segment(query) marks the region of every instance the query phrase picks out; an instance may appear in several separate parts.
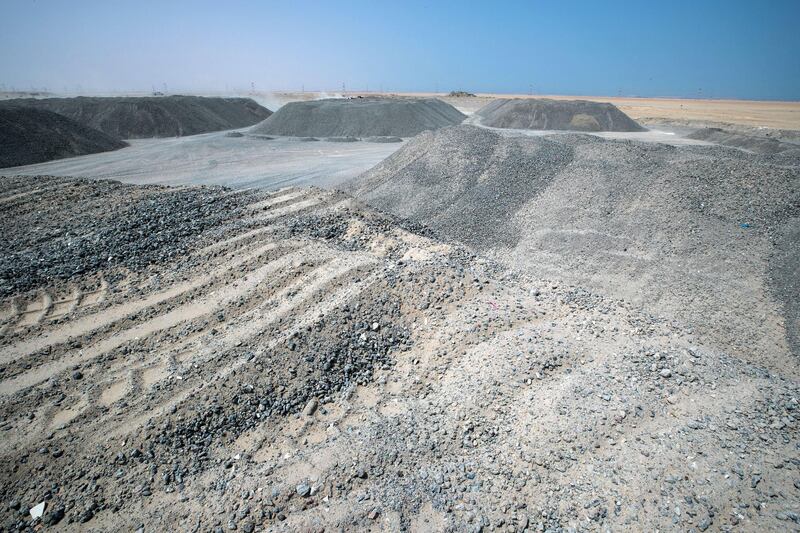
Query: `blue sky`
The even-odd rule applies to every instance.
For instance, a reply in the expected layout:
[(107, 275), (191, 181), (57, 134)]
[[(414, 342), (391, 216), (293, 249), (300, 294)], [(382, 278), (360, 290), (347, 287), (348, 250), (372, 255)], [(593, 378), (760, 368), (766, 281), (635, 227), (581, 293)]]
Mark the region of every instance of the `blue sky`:
[(696, 96), (800, 100), (800, 0), (590, 1), (429, 2), (415, 1), (230, 1), (0, 0), (0, 83), (8, 89), (46, 88), (57, 91), (143, 91), (166, 84), (169, 91), (248, 89), (253, 82), (257, 90), (305, 89), (309, 90), (372, 89), (400, 91), (464, 90), (484, 92), (529, 92), (582, 95)]

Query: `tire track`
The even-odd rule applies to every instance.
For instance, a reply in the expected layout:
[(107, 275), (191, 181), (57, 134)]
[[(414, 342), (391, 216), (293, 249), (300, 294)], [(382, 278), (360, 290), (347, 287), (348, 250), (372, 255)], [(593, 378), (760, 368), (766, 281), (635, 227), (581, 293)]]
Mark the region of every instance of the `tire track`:
[[(0, 382), (0, 396), (6, 396), (36, 385), (77, 364), (91, 360), (120, 346), (128, 341), (141, 338), (210, 313), (231, 304), (243, 295), (252, 290), (270, 274), (291, 264), (292, 260), (302, 256), (302, 249), (285, 255), (247, 274), (240, 285), (221, 296), (219, 288), (206, 296), (200, 295), (192, 300), (193, 305), (185, 304), (164, 314), (159, 315), (95, 343), (77, 354), (63, 357), (56, 361), (42, 365), (6, 381)], [(198, 288), (208, 283), (210, 276), (203, 276), (199, 282), (192, 282), (162, 293), (155, 300), (145, 299), (147, 305), (138, 305), (139, 310), (146, 308), (189, 291), (187, 287)], [(128, 309), (123, 309), (125, 316), (132, 314)], [(270, 244), (270, 250), (278, 245)]]

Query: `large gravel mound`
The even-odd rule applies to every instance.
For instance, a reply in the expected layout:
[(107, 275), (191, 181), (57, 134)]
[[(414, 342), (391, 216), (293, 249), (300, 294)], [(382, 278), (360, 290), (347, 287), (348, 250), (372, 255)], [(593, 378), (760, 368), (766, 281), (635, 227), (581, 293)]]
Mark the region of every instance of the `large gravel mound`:
[(544, 276), (588, 285), (688, 324), (729, 351), (760, 361), (785, 362), (788, 351), (800, 354), (797, 303), (800, 293), (793, 275), (797, 267), (797, 226), (800, 215), (800, 168), (770, 158), (711, 147), (677, 147), (624, 141), (609, 141), (581, 134), (537, 137), (507, 137), (480, 128), (461, 126), (421, 135), (379, 165), (348, 184), (346, 188), (370, 204), (424, 224), (440, 233), (492, 254), (502, 262)]
[(0, 168), (31, 164), (69, 157), (114, 150), (124, 147), (125, 143), (53, 112), (29, 108), (0, 109)]
[(618, 131), (627, 132), (644, 131), (642, 127), (612, 104), (577, 100), (567, 101), (544, 99), (500, 99), (491, 102), (476, 112), (473, 120), (482, 125), (490, 127), (516, 129), (583, 131), (591, 132), (602, 131)]
[(700, 140), (711, 142), (725, 146), (737, 148), (760, 154), (765, 154), (769, 155), (780, 154), (787, 156), (800, 157), (800, 146), (769, 138), (750, 135), (724, 130), (720, 128), (702, 128), (686, 136), (691, 139)]
[(164, 97), (89, 97), (9, 100), (2, 102), (0, 106), (30, 106), (55, 112), (120, 139), (183, 136), (250, 126), (259, 122), (269, 116), (271, 112), (250, 99), (189, 96), (168, 96)]
[(327, 99), (312, 101), (289, 103), (254, 128), (252, 132), (271, 135), (329, 137), (367, 137), (384, 136), (411, 137), (425, 130), (433, 130), (461, 123), (465, 116), (453, 107), (437, 99), (353, 98), (355, 99)]

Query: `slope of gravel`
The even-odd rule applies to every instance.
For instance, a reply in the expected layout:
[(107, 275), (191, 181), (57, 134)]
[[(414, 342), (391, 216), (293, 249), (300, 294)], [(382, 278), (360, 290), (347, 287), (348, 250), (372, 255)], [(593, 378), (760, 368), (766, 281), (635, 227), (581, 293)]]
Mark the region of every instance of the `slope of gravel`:
[(441, 235), (457, 239), (508, 264), (539, 275), (545, 274), (625, 299), (694, 328), (723, 349), (761, 363), (794, 368), (798, 354), (796, 304), (800, 296), (793, 276), (800, 247), (792, 228), (800, 215), (800, 168), (784, 158), (774, 160), (716, 147), (679, 147), (600, 139), (592, 136), (558, 135), (539, 137), (509, 137), (471, 126), (459, 126), (421, 135), (379, 165), (349, 183), (345, 189), (374, 206), (426, 225)]
[[(237, 200), (221, 187), (174, 190), (156, 186), (138, 187), (131, 185), (90, 180), (67, 181), (53, 177), (21, 177), (7, 179), (6, 183), (25, 184), (32, 182), (44, 187), (35, 194), (52, 212), (64, 211), (68, 216), (42, 216), (42, 208), (33, 209), (27, 195), (4, 202), (0, 220), (0, 297), (58, 280), (66, 279), (102, 268), (122, 266), (131, 269), (142, 269), (155, 262), (162, 262), (180, 257), (187, 247), (203, 234), (217, 226), (232, 213)], [(73, 214), (70, 209), (81, 198), (81, 211)], [(36, 240), (31, 240), (29, 232), (30, 227), (36, 227)]]
[(772, 155), (779, 154), (795, 157), (800, 157), (800, 145), (780, 141), (772, 138), (760, 136), (750, 135), (725, 130), (720, 128), (703, 128), (687, 135), (688, 138), (716, 143), (725, 146), (737, 148), (760, 154)]
[(1, 108), (24, 106), (52, 111), (119, 139), (185, 136), (208, 132), (251, 126), (267, 118), (272, 112), (248, 98), (225, 98), (175, 95), (159, 97), (89, 97), (3, 100), (0, 104)]
[(55, 113), (48, 111), (24, 107), (7, 109), (0, 108), (0, 168), (20, 166), (81, 155), (110, 151), (127, 146), (127, 144), (114, 138)]
[[(291, 188), (271, 193), (200, 188), (172, 189), (42, 177), (0, 179), (0, 203), (14, 207), (3, 219), (16, 229), (5, 253), (24, 254), (28, 247), (59, 251), (59, 235), (30, 221), (34, 211), (77, 234), (112, 225), (128, 202), (148, 205), (120, 218), (119, 227), (93, 246), (102, 252), (148, 250), (153, 240), (164, 253), (144, 262), (92, 264), (69, 278), (45, 279), (0, 301), (0, 528), (6, 531), (476, 531), (787, 531), (799, 526), (798, 383), (791, 376), (733, 358), (709, 345), (705, 336), (578, 286), (507, 271), (453, 243), (440, 241), (339, 193)], [(212, 204), (219, 221), (202, 233), (163, 241), (149, 230), (153, 220), (175, 209), (192, 218), (199, 208), (175, 206), (175, 197), (192, 198), (192, 206)], [(80, 254), (56, 255), (65, 271), (86, 266)]]
[(604, 131), (616, 131), (627, 132), (644, 131), (642, 127), (612, 104), (575, 100), (554, 100), (538, 99), (499, 99), (491, 102), (474, 113), (472, 120), (484, 126), (497, 128), (547, 130), (585, 131), (589, 132)]
[(280, 108), (277, 112), (253, 128), (252, 132), (270, 135), (328, 137), (412, 137), (423, 131), (458, 124), (466, 117), (453, 107), (437, 99), (367, 98), (354, 98), (350, 99), (327, 99), (289, 103)]

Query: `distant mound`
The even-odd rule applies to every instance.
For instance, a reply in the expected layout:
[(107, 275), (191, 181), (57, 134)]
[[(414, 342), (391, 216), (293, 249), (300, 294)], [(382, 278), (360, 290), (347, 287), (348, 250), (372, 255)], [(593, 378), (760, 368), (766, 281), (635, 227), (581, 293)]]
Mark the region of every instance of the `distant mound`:
[(250, 99), (189, 96), (167, 96), (163, 97), (88, 97), (8, 100), (0, 102), (0, 107), (21, 106), (37, 108), (55, 112), (119, 139), (183, 136), (250, 126), (257, 123), (269, 116), (271, 112)]
[(306, 137), (371, 137), (384, 136), (411, 137), (425, 130), (432, 130), (461, 123), (466, 116), (447, 103), (433, 99), (356, 98), (354, 99), (325, 99), (321, 100), (289, 103), (282, 107), (274, 114), (253, 128), (253, 132), (276, 135)]
[(727, 131), (719, 128), (703, 128), (686, 136), (691, 139), (707, 141), (725, 146), (737, 148), (760, 154), (764, 154), (773, 155), (778, 154), (794, 156), (800, 156), (800, 147), (796, 144), (788, 143), (769, 138)]
[(6, 109), (0, 108), (0, 168), (26, 165), (75, 156), (115, 150), (127, 146), (127, 144), (51, 111), (21, 107)]
[(626, 132), (645, 131), (642, 127), (612, 104), (575, 100), (568, 101), (544, 99), (500, 99), (491, 102), (476, 112), (473, 119), (478, 124), (489, 127), (515, 129), (550, 130), (581, 131), (585, 132), (614, 131)]
[(640, 304), (649, 311), (688, 323), (705, 342), (717, 342), (722, 348), (760, 362), (786, 361), (787, 353), (800, 354), (800, 284), (796, 283), (800, 232), (800, 165), (706, 146), (674, 147), (660, 144), (605, 140), (589, 135), (551, 135), (539, 137), (508, 137), (486, 129), (463, 125), (420, 134), (374, 168), (345, 185), (345, 189), (371, 205), (430, 227), (437, 233), (461, 241), (507, 265), (526, 270), (535, 276), (564, 280)]

